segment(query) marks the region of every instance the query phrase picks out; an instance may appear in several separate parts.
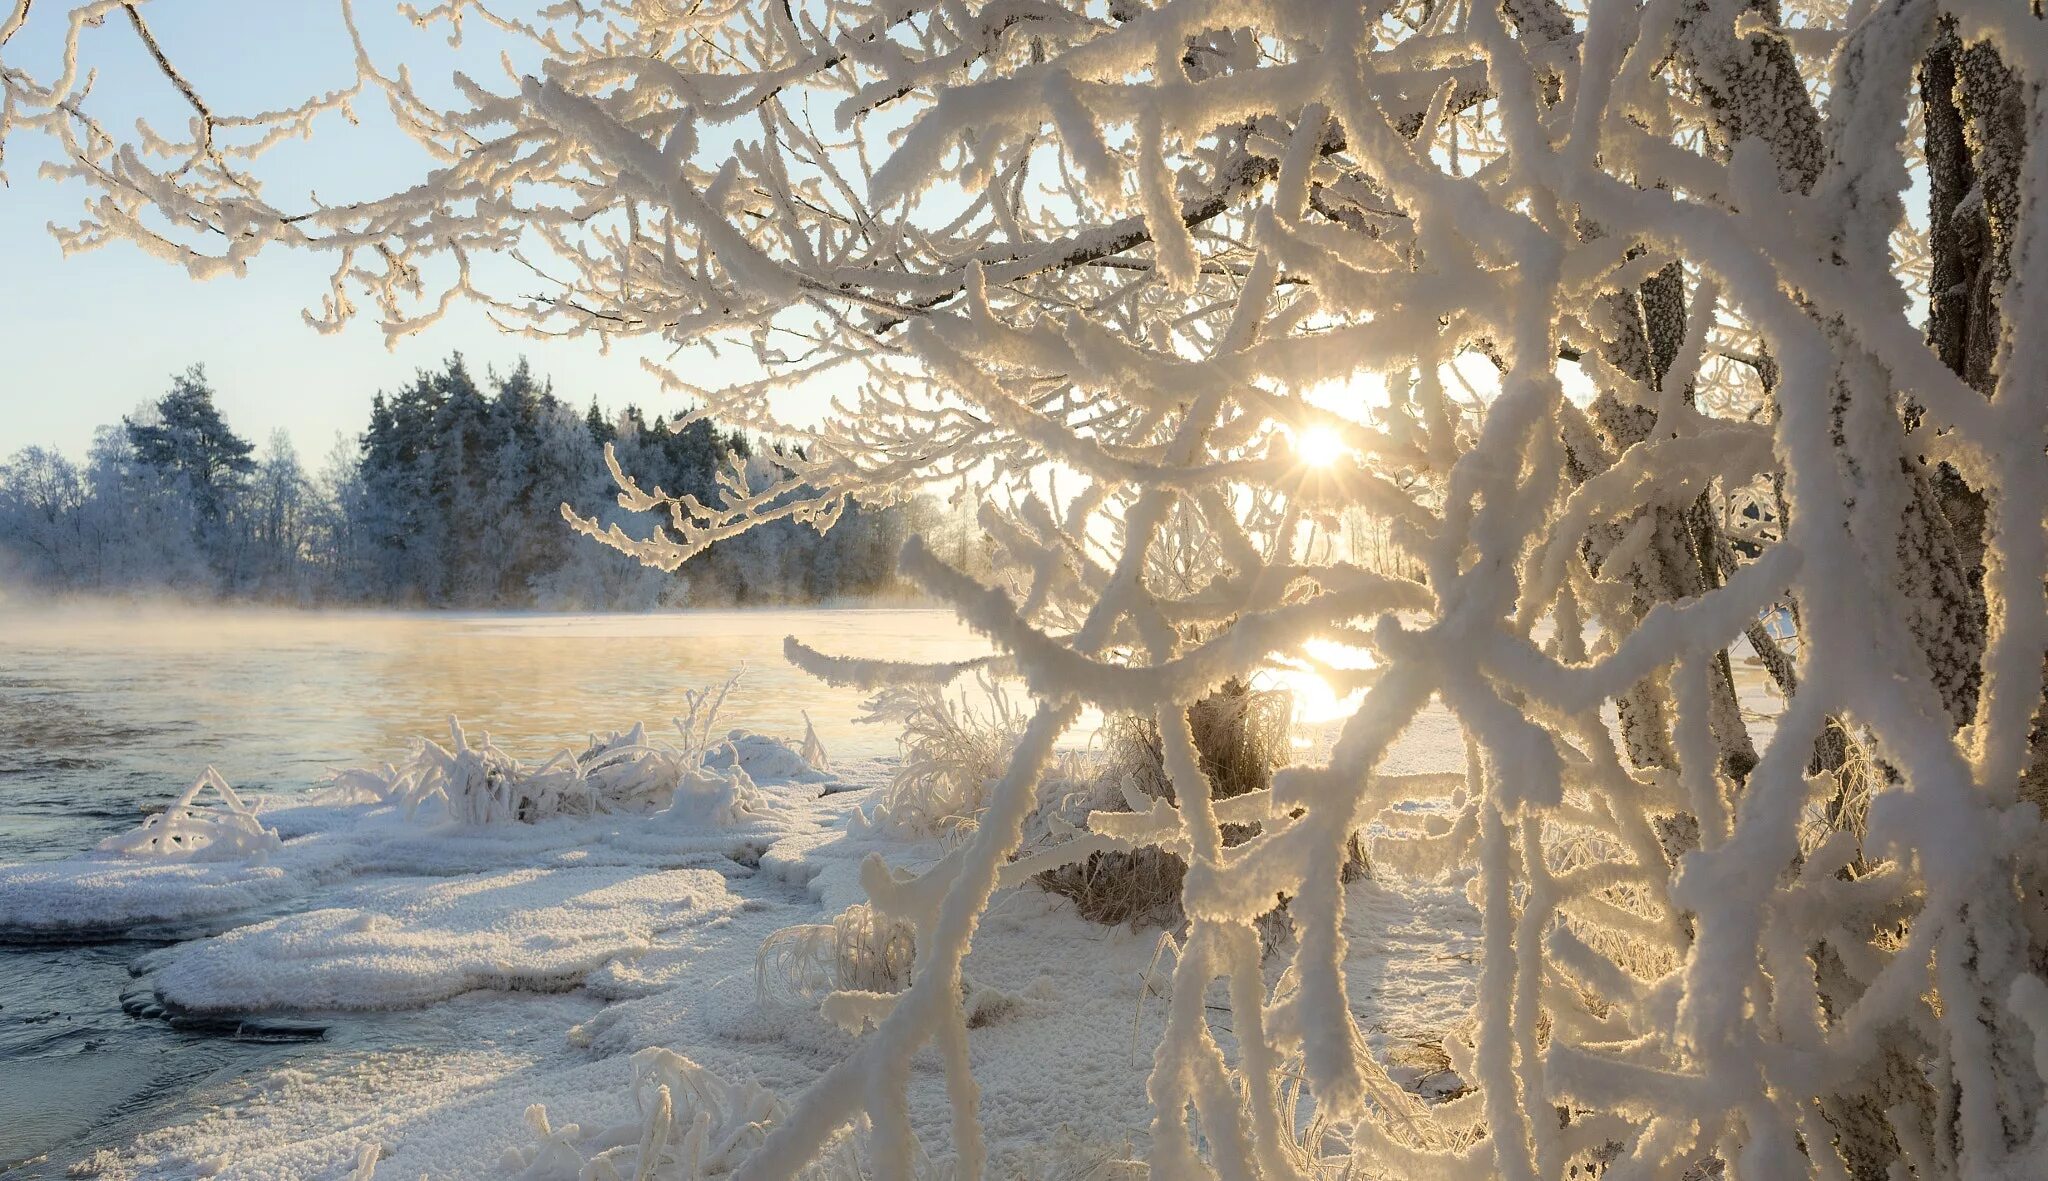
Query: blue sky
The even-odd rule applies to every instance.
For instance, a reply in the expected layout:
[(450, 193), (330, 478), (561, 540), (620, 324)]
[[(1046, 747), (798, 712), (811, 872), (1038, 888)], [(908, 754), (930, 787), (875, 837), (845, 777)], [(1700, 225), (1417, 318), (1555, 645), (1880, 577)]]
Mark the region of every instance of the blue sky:
[[(163, 393), (173, 372), (204, 362), (230, 422), (242, 434), (260, 441), (285, 428), (309, 464), (324, 459), (337, 431), (353, 437), (366, 421), (370, 397), (459, 349), (478, 367), (507, 367), (523, 353), (570, 402), (671, 410), (679, 406), (640, 367), (640, 353), (600, 354), (595, 342), (554, 342), (505, 337), (468, 308), (390, 351), (374, 321), (362, 318), (337, 335), (320, 335), (300, 318), (325, 290), (328, 260), (299, 251), (259, 257), (246, 278), (200, 282), (124, 243), (65, 258), (46, 226), (78, 221), (87, 191), (83, 185), (52, 183), (37, 173), (55, 145), (18, 130), (6, 147), (7, 186), (0, 199), (0, 457), (35, 442), (81, 457), (95, 429)], [(347, 83), (352, 75), (337, 4), (316, 0), (186, 0), (143, 9), (168, 56), (220, 112), (271, 109)], [(427, 169), (426, 156), (388, 124), (380, 98), (363, 103), (361, 128), (335, 120), (311, 143), (287, 145), (268, 159), (266, 196), (280, 205), (300, 203), (310, 190), (329, 202), (385, 193)], [(167, 131), (183, 129), (189, 110), (161, 76), (125, 20), (87, 31), (82, 59), (101, 71), (89, 105), (110, 127), (126, 129), (141, 115)], [(403, 57), (422, 84), (445, 82), (457, 62), (494, 84), (501, 41), (473, 20), (461, 51), (447, 47), (444, 26), (422, 32), (394, 15), (392, 4), (370, 0), (356, 13), (372, 52), (386, 67)], [(37, 4), (29, 23), (4, 49), (6, 60), (47, 79), (59, 60), (69, 5)]]

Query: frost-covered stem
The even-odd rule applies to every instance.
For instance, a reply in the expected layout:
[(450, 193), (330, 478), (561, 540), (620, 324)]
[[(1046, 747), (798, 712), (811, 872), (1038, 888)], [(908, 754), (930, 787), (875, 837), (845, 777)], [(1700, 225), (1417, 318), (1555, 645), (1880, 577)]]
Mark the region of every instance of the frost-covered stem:
[[(1496, 802), (1490, 800), (1479, 805), (1479, 876), (1485, 944), (1479, 979), (1477, 1064), (1484, 1089), (1494, 1161), (1502, 1176), (1518, 1180), (1537, 1176), (1530, 1145), (1531, 1119), (1529, 1107), (1541, 1097), (1521, 1094), (1515, 1068), (1516, 1046), (1513, 1006), (1519, 972), (1514, 943), (1516, 927), (1512, 897), (1516, 866), (1507, 826)], [(1486, 775), (1485, 768), (1474, 768), (1474, 774)]]
[[(1240, 1116), (1238, 1097), (1220, 1049), (1209, 1032), (1205, 1001), (1209, 987), (1218, 976), (1229, 976), (1234, 996), (1248, 992), (1260, 1007), (1264, 996), (1255, 953), (1249, 962), (1254, 975), (1244, 980), (1243, 938), (1256, 940), (1246, 916), (1221, 916), (1192, 912), (1189, 938), (1175, 969), (1168, 1021), (1146, 1089), (1153, 1104), (1154, 1167), (1164, 1172), (1194, 1175), (1208, 1171), (1191, 1156), (1193, 1139), (1185, 1114), (1191, 1104), (1200, 1116), (1213, 1161), (1227, 1181), (1251, 1181), (1259, 1172), (1252, 1159), (1255, 1147)], [(1220, 869), (1224, 843), (1211, 796), (1212, 783), (1202, 770), (1185, 709), (1170, 703), (1156, 714), (1166, 772), (1174, 786), (1190, 848), (1186, 892), (1191, 900), (1211, 892)], [(1268, 1045), (1245, 1046), (1255, 1129), (1261, 1141), (1256, 1147), (1267, 1160), (1278, 1160), (1280, 1124), (1272, 1078), (1277, 1067)]]
[[(670, 514), (649, 540), (586, 525), (645, 561), (670, 564), (756, 526), (831, 525), (850, 496), (899, 500), (939, 486), (975, 502), (1013, 596), (906, 544), (900, 568), (989, 639), (1044, 706), (974, 836), (921, 877), (863, 868), (873, 904), (918, 930), (917, 977), (904, 995), (835, 994), (827, 1009), (878, 1027), (804, 1098), (743, 1175), (787, 1177), (865, 1111), (883, 1175), (909, 1175), (914, 1053), (935, 1046), (962, 1173), (987, 1171), (959, 988), (977, 916), (993, 889), (1070, 855), (1156, 843), (1186, 854), (1187, 937), (1151, 1079), (1154, 1174), (1262, 1178), (1302, 1174), (1293, 1097), (1312, 1100), (1315, 1129), (1353, 1129), (1363, 1168), (1438, 1178), (1673, 1177), (1714, 1160), (1741, 1176), (1992, 1175), (2037, 1141), (2043, 1071), (2022, 1052), (2040, 1013), (2039, 821), (2014, 785), (2043, 694), (2042, 368), (2027, 338), (2040, 160), (2018, 166), (2048, 54), (2039, 20), (2008, 5), (1953, 5), (1947, 40), (1936, 0), (1340, 5), (1307, 0), (663, 5), (585, 0), (524, 21), (451, 0), (427, 20), (484, 19), (520, 46), (504, 80), (463, 79), (445, 112), (361, 52), (351, 91), (221, 129), (119, 144), (88, 118), (75, 43), (47, 83), (0, 66), (7, 114), (57, 139), (60, 169), (101, 196), (74, 248), (127, 236), (198, 274), (231, 271), (270, 247), (321, 250), (339, 267), (319, 323), (338, 327), (360, 288), (392, 332), (414, 331), (462, 299), (521, 329), (740, 347), (749, 378), (700, 391), (693, 356), (656, 375), (747, 430), (802, 438), (805, 451), (725, 481), (716, 505), (622, 484), (625, 509)], [(1381, 822), (1438, 871), (1478, 871), (1477, 1043), (1445, 1042), (1475, 1095), (1426, 1108), (1392, 1086), (1368, 1049), (1347, 978), (1347, 838)], [(1330, 638), (1374, 652), (1327, 765), (1283, 768), (1270, 789), (1225, 799), (1204, 776), (1186, 712), (1219, 682)], [(355, 207), (297, 214), (233, 193), (256, 136), (292, 140), (363, 93), (388, 99), (436, 165), (419, 186)], [(1090, 818), (1092, 832), (1008, 863), (1056, 731), (1082, 706), (1157, 718), (1178, 803)], [(1928, 98), (1934, 349), (1915, 339), (1906, 101), (1916, 63)], [(1389, 748), (1435, 697), (1461, 727), (1473, 768), (1460, 778), (1388, 774)], [(1383, 519), (1427, 580), (1391, 579), (1337, 560), (1301, 536), (1358, 513)], [(1759, 755), (1736, 707), (1727, 646), (1747, 633), (1790, 703)], [(1284, 894), (1298, 938), (1270, 996), (1250, 923)], [(521, 250), (551, 276), (542, 299), (485, 295), (482, 260)], [(799, 661), (841, 680), (933, 684), (962, 669), (822, 661), (794, 646)], [(838, 393), (824, 425), (785, 424), (770, 403), (813, 385)], [(1757, 620), (1790, 600), (1800, 623), (1796, 667)], [(1708, 496), (1768, 498), (1779, 510), (1751, 522), (1707, 512)], [(1556, 357), (1575, 358), (1599, 396), (1582, 412), (1557, 381)], [(676, 1091), (667, 1153), (708, 1149)], [(1226, 1054), (1205, 1006), (1226, 980), (1236, 1047)], [(1947, 472), (1983, 497), (1990, 527), (1972, 533)], [(1277, 1064), (1299, 1049), (1306, 1087), (1282, 1097)], [(1384, 414), (1329, 395), (1387, 388)], [(458, 741), (450, 773), (489, 757)], [(1985, 256), (2009, 228), (2009, 270)]]
[[(866, 1042), (809, 1086), (795, 1104), (790, 1116), (734, 1174), (734, 1181), (784, 1181), (796, 1177), (838, 1131), (865, 1109), (874, 1125), (873, 1160), (880, 1175), (910, 1177), (914, 1149), (903, 1087), (913, 1054), (947, 1022), (966, 1020), (960, 1010), (961, 968), (975, 928), (1005, 862), (1021, 842), (1023, 824), (1034, 801), (1037, 782), (1057, 742), (1080, 712), (1072, 703), (1046, 703), (1033, 716), (1017, 746), (1010, 769), (992, 789), (989, 806), (969, 843), (932, 873), (947, 872), (947, 886), (928, 940), (922, 940), (916, 977)], [(985, 1153), (973, 1107), (973, 1083), (948, 1056), (949, 1085), (957, 1098), (953, 1124), (954, 1144), (962, 1177), (979, 1177)]]

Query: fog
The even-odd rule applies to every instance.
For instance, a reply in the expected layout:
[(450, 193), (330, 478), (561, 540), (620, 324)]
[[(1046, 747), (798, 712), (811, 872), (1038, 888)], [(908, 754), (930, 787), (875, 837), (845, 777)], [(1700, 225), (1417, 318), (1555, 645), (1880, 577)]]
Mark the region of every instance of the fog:
[(856, 724), (862, 694), (827, 688), (788, 665), (781, 656), (782, 638), (794, 633), (828, 651), (950, 661), (987, 650), (947, 613), (925, 609), (704, 611), (630, 615), (404, 613), (200, 608), (163, 601), (31, 601), (16, 595), (0, 601), (0, 648), (10, 653), (0, 679), (0, 817), (0, 860), (75, 852), (95, 836), (132, 824), (138, 806), (167, 799), (210, 764), (238, 786), (289, 790), (313, 783), (333, 768), (397, 758), (418, 735), (445, 738), (451, 713), (519, 757), (539, 761), (597, 731), (664, 725), (680, 708), (682, 689), (712, 684), (745, 669), (722, 714), (725, 724), (800, 736), (806, 709), (830, 750), (849, 755), (891, 753), (897, 736), (891, 727)]

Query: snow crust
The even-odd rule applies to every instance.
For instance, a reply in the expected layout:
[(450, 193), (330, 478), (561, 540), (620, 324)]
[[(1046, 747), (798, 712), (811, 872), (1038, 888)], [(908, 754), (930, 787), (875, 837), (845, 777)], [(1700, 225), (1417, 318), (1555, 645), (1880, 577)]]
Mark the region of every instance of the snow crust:
[[(575, 1178), (563, 1161), (592, 1156), (630, 1131), (635, 1149), (647, 1115), (636, 1098), (634, 1057), (655, 1046), (684, 1055), (731, 1086), (759, 1085), (784, 1103), (859, 1042), (816, 1011), (762, 1010), (756, 1005), (752, 967), (759, 940), (796, 920), (829, 916), (828, 907), (764, 873), (726, 881), (734, 909), (716, 919), (654, 934), (648, 951), (599, 971), (572, 993), (472, 992), (439, 1003), (431, 1010), (459, 1048), (398, 1055), (354, 1068), (270, 1070), (192, 1125), (149, 1134), (106, 1160), (103, 1176), (327, 1177), (347, 1170), (365, 1143), (379, 1146), (378, 1177)], [(970, 1051), (983, 1092), (993, 1171), (1003, 1177), (1133, 1177), (1107, 1167), (1134, 1159), (1145, 1140), (1147, 1053), (1162, 1027), (1173, 952), (1160, 953), (1160, 932), (1101, 927), (1077, 918), (1065, 901), (1023, 886), (1000, 897), (969, 960)], [(1400, 887), (1358, 883), (1347, 928), (1356, 941), (1348, 971), (1373, 1048), (1399, 1061), (1402, 1081), (1433, 1097), (1465, 1089), (1437, 1051), (1471, 1003), (1478, 917), (1458, 882)], [(920, 1057), (908, 1077), (909, 1117), (928, 1143), (943, 1151), (950, 1108), (944, 1075), (935, 1058)], [(784, 854), (819, 866), (819, 882), (849, 881), (870, 844), (824, 836), (787, 839)], [(572, 1151), (550, 1155), (529, 1110), (543, 1105), (551, 1133)], [(815, 801), (844, 823), (846, 798)]]

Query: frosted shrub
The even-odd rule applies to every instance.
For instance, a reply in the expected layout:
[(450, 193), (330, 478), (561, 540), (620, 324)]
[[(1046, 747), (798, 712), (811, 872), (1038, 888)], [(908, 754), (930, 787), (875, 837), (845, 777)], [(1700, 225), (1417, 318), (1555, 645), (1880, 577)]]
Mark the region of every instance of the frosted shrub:
[(595, 793), (565, 751), (531, 772), (492, 743), (487, 730), (476, 745), (471, 745), (456, 718), (450, 717), (451, 747), (443, 748), (429, 740), (424, 743), (423, 754), (434, 770), (430, 778), (451, 819), (459, 823), (482, 825), (510, 821), (528, 822), (557, 815), (590, 813), (596, 811)]
[(867, 706), (863, 721), (901, 722), (901, 762), (867, 823), (880, 831), (900, 836), (956, 839), (973, 830), (986, 803), (987, 790), (1004, 772), (1022, 731), (1023, 719), (1001, 685), (985, 677), (976, 681), (978, 692), (949, 693), (943, 685), (916, 685), (885, 690)]
[(800, 925), (777, 930), (764, 941), (756, 959), (757, 999), (765, 1010), (791, 1004), (814, 1005), (836, 991), (895, 993), (908, 984), (915, 964), (915, 931), (908, 922), (883, 916), (867, 904), (857, 904), (837, 915), (831, 923)]
[(433, 804), (455, 823), (478, 825), (526, 821), (567, 813), (588, 814), (595, 810), (595, 797), (567, 752), (532, 771), (494, 744), (486, 730), (474, 744), (457, 718), (449, 717), (449, 746), (422, 737), (411, 758), (392, 780), (384, 796), (387, 802), (403, 807), (408, 817)]
[[(1205, 0), (681, 5), (585, 0), (520, 18), (453, 0), (419, 20), (487, 23), (514, 44), (501, 76), (465, 71), (444, 108), (364, 50), (352, 83), (293, 107), (118, 135), (79, 43), (148, 29), (143, 4), (76, 8), (63, 61), (40, 72), (5, 63), (3, 134), (48, 133), (61, 148), (47, 170), (94, 193), (70, 248), (127, 238), (199, 276), (238, 272), (265, 249), (319, 251), (333, 274), (313, 321), (332, 329), (366, 306), (396, 335), (474, 299), (511, 328), (653, 346), (686, 359), (653, 371), (712, 415), (801, 445), (728, 473), (709, 499), (641, 488), (613, 464), (624, 510), (661, 516), (639, 535), (568, 508), (577, 529), (665, 569), (767, 520), (831, 528), (849, 504), (949, 486), (978, 501), (1004, 585), (983, 584), (913, 538), (900, 572), (992, 642), (1029, 691), (1028, 717), (993, 775), (935, 776), (906, 787), (904, 822), (961, 836), (924, 874), (863, 873), (873, 905), (917, 931), (912, 983), (898, 994), (836, 994), (873, 1032), (802, 1094), (734, 1174), (742, 1181), (793, 1178), (865, 1121), (874, 1173), (901, 1179), (922, 1159), (904, 1082), (931, 1045), (954, 1103), (943, 1136), (961, 1178), (986, 1176), (961, 973), (994, 891), (1103, 851), (1158, 847), (1183, 857), (1186, 932), (1150, 1074), (1146, 1156), (1156, 1178), (1299, 1178), (1300, 1093), (1282, 1107), (1280, 1065), (1299, 1052), (1306, 1097), (1361, 1174), (1444, 1178), (2023, 1178), (2047, 1158), (2048, 716), (2048, 497), (2048, 26), (2025, 4), (1981, 0), (1382, 3)], [(1408, 832), (1402, 865), (1467, 880), (1482, 931), (1469, 1047), (1446, 1048), (1471, 1091), (1417, 1115), (1394, 1108), (1347, 977), (1347, 844), (1378, 823)], [(1205, 769), (1187, 709), (1224, 678), (1322, 640), (1372, 652), (1328, 755), (1226, 799)], [(1017, 858), (1057, 746), (1087, 710), (1152, 718), (1170, 787)], [(383, 197), (298, 205), (261, 175), (268, 153), (370, 98), (389, 100), (433, 163)], [(830, 657), (792, 645), (805, 669), (868, 689), (940, 685), (969, 669)], [(1396, 744), (1436, 705), (1456, 720), (1462, 775), (1405, 773)], [(1767, 732), (1742, 713), (1730, 647), (1749, 641), (1786, 703)], [(1321, 543), (1354, 510), (1381, 521), (1406, 561), (1352, 561)], [(1284, 894), (1295, 938), (1278, 964), (1261, 958), (1256, 922)], [(813, 383), (838, 395), (823, 424), (787, 421), (784, 392)], [(709, 344), (754, 370), (704, 389)], [(517, 245), (528, 265), (500, 285), (484, 263)], [(1764, 621), (1794, 615), (1798, 650), (1780, 649)], [(0, 48), (29, 17), (20, 2), (0, 24)]]
[(836, 930), (833, 924), (799, 924), (777, 930), (764, 939), (755, 958), (756, 1005), (765, 1012), (814, 1007), (825, 995), (837, 988)]
[(736, 823), (755, 808), (759, 793), (734, 742), (742, 738), (770, 743), (787, 758), (766, 768), (808, 776), (810, 772), (790, 744), (737, 730), (724, 740), (712, 737), (720, 707), (741, 674), (736, 673), (719, 687), (684, 691), (686, 711), (672, 720), (677, 742), (651, 740), (643, 724), (590, 739), (581, 753), (564, 750), (538, 766), (529, 766), (493, 744), (487, 731), (474, 744), (457, 718), (449, 718), (450, 745), (419, 739), (405, 764), (345, 770), (330, 776), (328, 782), (355, 797), (402, 808), (410, 819), (429, 806), (459, 824), (533, 823), (560, 816), (663, 812), (670, 822), (692, 827), (722, 827)]
[[(264, 824), (211, 765), (163, 812), (148, 816), (136, 829), (104, 839), (97, 847), (100, 851), (125, 856), (177, 861), (263, 860), (282, 846), (278, 834)], [(200, 798), (207, 791), (214, 797), (209, 802)]]
[(889, 919), (868, 906), (855, 905), (838, 916), (833, 922), (836, 984), (840, 990), (893, 993), (908, 985), (914, 963), (915, 937), (909, 925)]
[(636, 723), (629, 731), (590, 736), (584, 750), (573, 761), (591, 787), (593, 800), (606, 811), (633, 812), (653, 811), (666, 803), (687, 764), (688, 752), (666, 748), (650, 740), (644, 723)]

